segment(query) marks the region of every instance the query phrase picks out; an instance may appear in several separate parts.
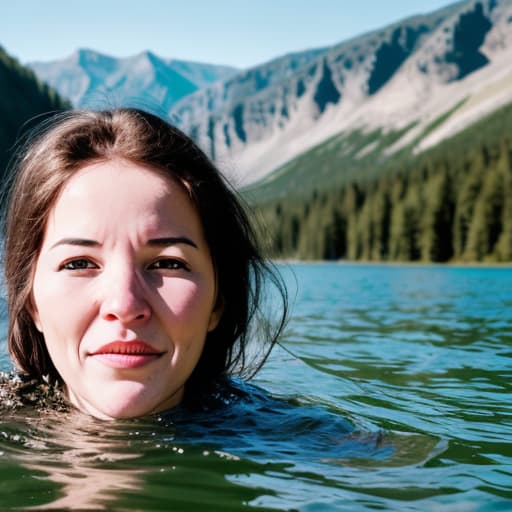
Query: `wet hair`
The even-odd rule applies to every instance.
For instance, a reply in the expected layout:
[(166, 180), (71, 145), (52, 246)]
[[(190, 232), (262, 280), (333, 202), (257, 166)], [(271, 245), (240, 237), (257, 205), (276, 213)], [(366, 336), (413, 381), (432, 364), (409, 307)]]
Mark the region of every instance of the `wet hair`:
[[(185, 388), (196, 388), (233, 373), (247, 375), (255, 373), (263, 363), (282, 330), (286, 316), (286, 289), (276, 268), (262, 257), (255, 233), (240, 198), (209, 159), (188, 136), (159, 117), (139, 109), (119, 108), (108, 110), (75, 110), (59, 114), (44, 123), (21, 149), (12, 167), (3, 220), (5, 281), (9, 314), (8, 345), (11, 356), (20, 370), (33, 377), (49, 376), (53, 380), (62, 381), (50, 358), (43, 335), (36, 328), (30, 314), (30, 304), (34, 272), (49, 214), (63, 186), (78, 170), (91, 163), (121, 159), (145, 166), (183, 184), (198, 212), (209, 248), (217, 280), (218, 300), (222, 301), (223, 312), (217, 327), (207, 334), (203, 352)], [(263, 327), (264, 306), (268, 282), (273, 285), (272, 301), (282, 301), (271, 328), (256, 332), (251, 326)], [(254, 345), (259, 343), (260, 349), (255, 350)]]

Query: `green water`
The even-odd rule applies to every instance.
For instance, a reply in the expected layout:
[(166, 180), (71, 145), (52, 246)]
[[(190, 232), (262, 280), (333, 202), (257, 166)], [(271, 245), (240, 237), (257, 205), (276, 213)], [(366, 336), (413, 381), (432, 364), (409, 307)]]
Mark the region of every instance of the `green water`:
[[(0, 510), (24, 509), (35, 506), (52, 510), (79, 509), (116, 510), (177, 510), (432, 511), (512, 511), (512, 269), (377, 266), (320, 264), (291, 266), (283, 269), (292, 289), (297, 288), (290, 324), (282, 342), (250, 387), (238, 382), (220, 392), (208, 410), (194, 412), (178, 411), (154, 419), (104, 423), (76, 414), (43, 416), (33, 413), (0, 418)], [(9, 368), (4, 349), (0, 351), (0, 370)]]

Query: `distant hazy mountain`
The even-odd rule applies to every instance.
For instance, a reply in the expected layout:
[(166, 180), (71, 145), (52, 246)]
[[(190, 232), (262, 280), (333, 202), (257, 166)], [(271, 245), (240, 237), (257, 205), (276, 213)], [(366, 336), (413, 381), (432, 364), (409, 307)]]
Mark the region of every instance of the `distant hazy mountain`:
[(168, 111), (176, 101), (214, 82), (231, 77), (237, 70), (230, 67), (161, 58), (153, 53), (146, 51), (134, 56), (125, 58), (116, 58), (87, 49), (80, 49), (64, 60), (48, 62), (36, 62), (27, 64), (40, 78), (48, 83), (66, 97), (76, 106), (93, 106), (97, 104), (108, 105), (135, 99), (142, 104)]
[(200, 140), (206, 149), (229, 170), (235, 168), (239, 184), (249, 183), (263, 177), (284, 163), (337, 133), (357, 130), (370, 131), (382, 128), (382, 132), (403, 130), (403, 136), (388, 149), (390, 153), (413, 141), (419, 151), (464, 128), (484, 115), (512, 100), (512, 0), (465, 0), (430, 14), (412, 17), (329, 48), (288, 55), (240, 73), (183, 98), (170, 111), (183, 128)]

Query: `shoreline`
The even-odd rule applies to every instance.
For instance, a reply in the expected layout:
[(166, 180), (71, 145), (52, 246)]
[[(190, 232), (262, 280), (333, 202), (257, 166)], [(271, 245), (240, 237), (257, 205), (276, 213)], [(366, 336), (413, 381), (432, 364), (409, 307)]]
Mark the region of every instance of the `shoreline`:
[(419, 268), (423, 267), (452, 268), (474, 268), (478, 269), (487, 268), (505, 269), (509, 268), (512, 269), (512, 262), (448, 262), (444, 263), (428, 262), (408, 262), (386, 261), (372, 261), (350, 260), (311, 260), (289, 259), (270, 259), (274, 264), (293, 265), (323, 265), (327, 264), (345, 266), (398, 267), (412, 267)]

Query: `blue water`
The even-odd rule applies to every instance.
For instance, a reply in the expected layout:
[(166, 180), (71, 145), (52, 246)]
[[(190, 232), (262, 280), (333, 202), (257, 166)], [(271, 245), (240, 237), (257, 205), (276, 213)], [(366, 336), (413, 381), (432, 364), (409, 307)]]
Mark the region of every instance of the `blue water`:
[[(249, 385), (236, 381), (221, 388), (202, 411), (177, 410), (159, 418), (106, 423), (75, 414), (43, 416), (34, 412), (0, 419), (0, 511), (37, 505), (61, 511), (70, 507), (108, 510), (214, 510), (469, 511), (512, 511), (512, 269), (318, 264), (300, 264), (281, 267), (294, 297), (291, 319), (284, 337), (258, 376)], [(0, 370), (9, 368), (4, 348), (0, 350)]]

